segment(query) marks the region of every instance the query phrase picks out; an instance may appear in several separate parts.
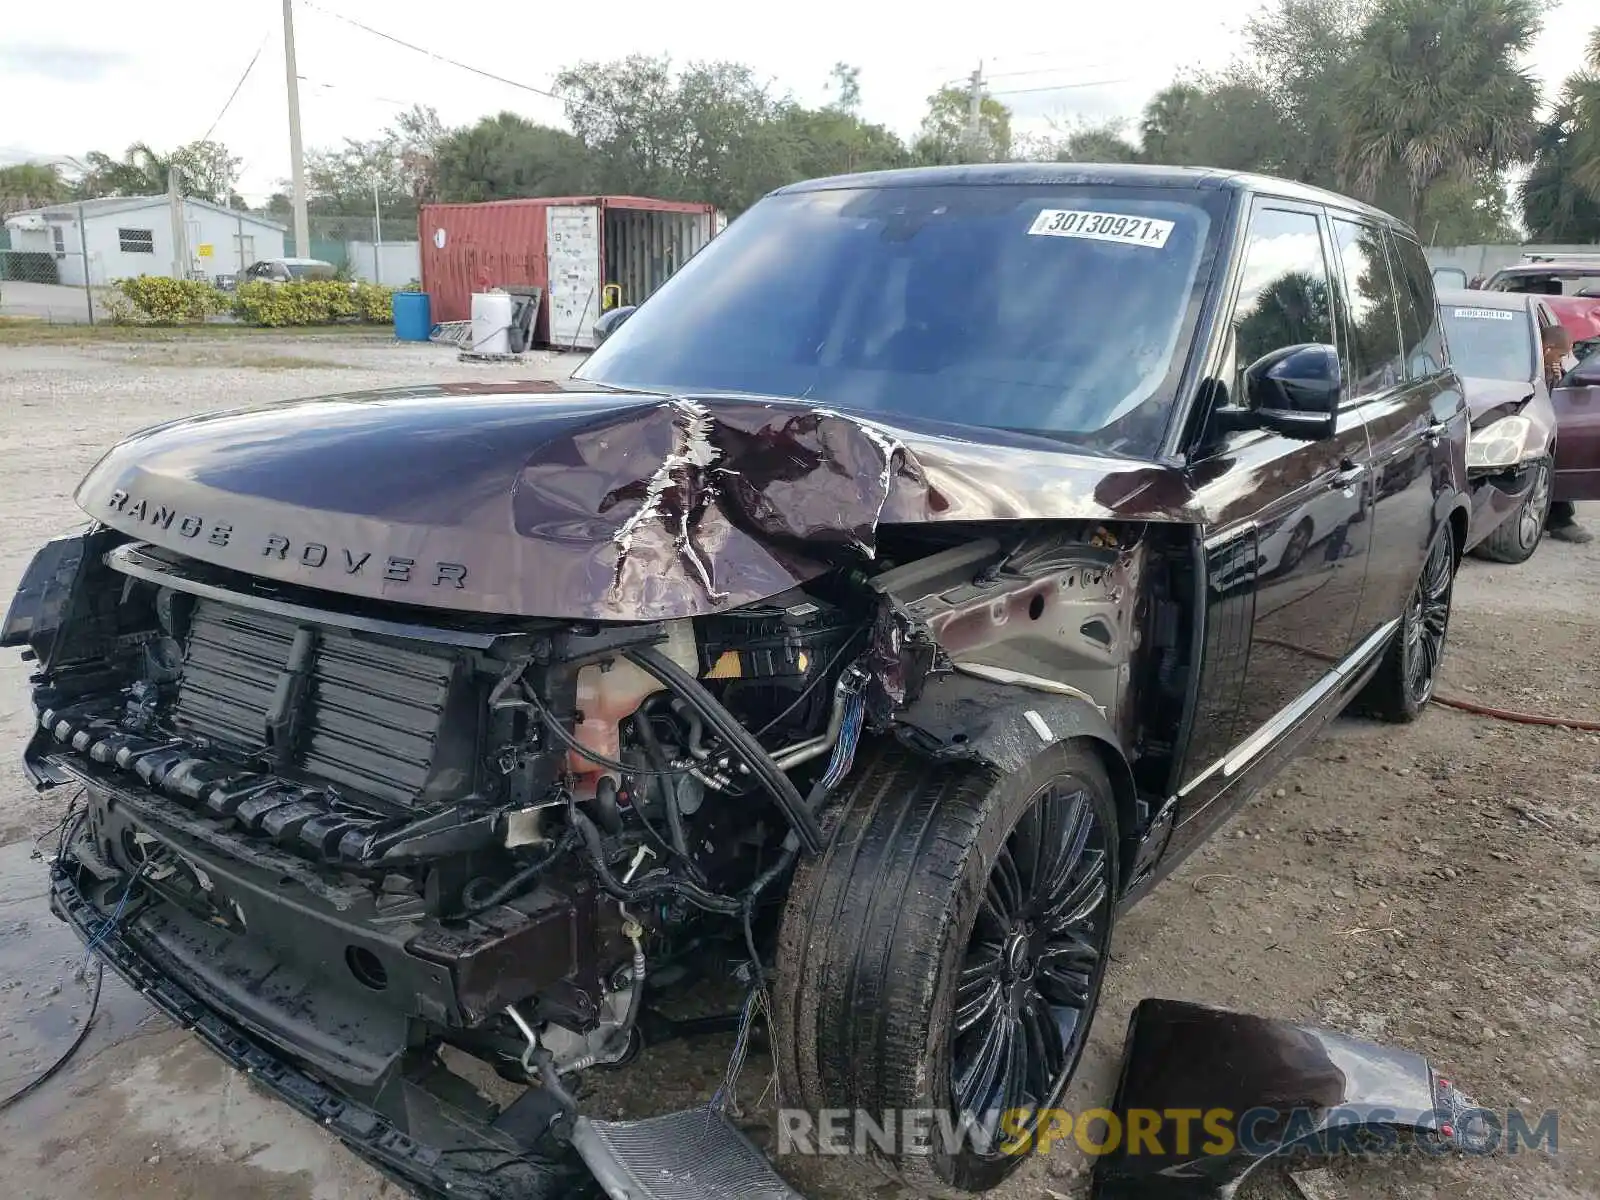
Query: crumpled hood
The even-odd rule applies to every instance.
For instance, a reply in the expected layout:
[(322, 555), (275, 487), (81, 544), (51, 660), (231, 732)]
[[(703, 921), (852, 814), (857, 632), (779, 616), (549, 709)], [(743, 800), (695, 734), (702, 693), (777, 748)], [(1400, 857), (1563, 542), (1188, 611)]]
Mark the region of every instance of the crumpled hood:
[(806, 404), (752, 399), (568, 391), (560, 384), (511, 385), (446, 385), (351, 394), (178, 420), (134, 435), (108, 452), (83, 480), (75, 499), (90, 516), (124, 532), (207, 562), (264, 577), (353, 595), (474, 613), (604, 620), (660, 620), (722, 611), (775, 595), (834, 566), (873, 558), (878, 525), (947, 521), (1123, 518), (1193, 520), (1193, 495), (1181, 471), (1075, 453), (1044, 439), (980, 429), (870, 420)]
[(1516, 411), (1534, 395), (1536, 389), (1532, 381), (1476, 377), (1462, 378), (1462, 390), (1467, 402), (1472, 428), (1480, 428), (1485, 424)]

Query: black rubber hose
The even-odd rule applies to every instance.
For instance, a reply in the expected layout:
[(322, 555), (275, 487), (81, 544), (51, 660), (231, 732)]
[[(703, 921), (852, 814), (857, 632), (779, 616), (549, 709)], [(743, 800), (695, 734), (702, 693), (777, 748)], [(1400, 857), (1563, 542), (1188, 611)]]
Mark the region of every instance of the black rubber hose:
[(779, 804), (804, 849), (811, 854), (820, 853), (825, 839), (818, 821), (793, 783), (749, 731), (694, 677), (652, 645), (628, 650), (627, 657), (672, 690), (703, 718), (750, 768)]
[(472, 896), (474, 879), (463, 890), (464, 916), (474, 916), (523, 892), (562, 854), (575, 847), (579, 838), (574, 831), (569, 830), (552, 845), (533, 863), (519, 871), (487, 894), (476, 899)]
[(541, 1085), (561, 1107), (568, 1118), (575, 1118), (578, 1110), (576, 1101), (560, 1080), (551, 1052), (540, 1045), (530, 1052), (530, 1060), (538, 1067)]
[(677, 789), (677, 780), (667, 777), (665, 769), (668, 765), (664, 751), (646, 715), (641, 712), (634, 717), (635, 731), (652, 767), (656, 769), (655, 783), (663, 802), (672, 846), (685, 861), (690, 858)]
[(606, 863), (599, 830), (591, 819), (573, 807), (569, 812), (569, 817), (582, 840), (601, 887), (612, 897), (625, 903), (639, 904), (655, 896), (666, 894), (676, 895), (708, 911), (724, 915), (735, 915), (742, 911), (742, 902), (737, 898), (715, 894), (687, 881), (675, 879), (661, 879), (631, 887), (619, 881)]

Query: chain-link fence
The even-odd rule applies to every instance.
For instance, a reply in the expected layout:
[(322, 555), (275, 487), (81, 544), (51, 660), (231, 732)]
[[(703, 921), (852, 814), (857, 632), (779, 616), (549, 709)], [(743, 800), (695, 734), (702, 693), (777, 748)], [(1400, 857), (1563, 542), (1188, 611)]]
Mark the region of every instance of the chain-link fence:
[(39, 206), (28, 197), (0, 195), (0, 319), (43, 321), (49, 323), (86, 323), (104, 317), (104, 299), (107, 289), (103, 266), (81, 236), (79, 223), (71, 217), (71, 206)]

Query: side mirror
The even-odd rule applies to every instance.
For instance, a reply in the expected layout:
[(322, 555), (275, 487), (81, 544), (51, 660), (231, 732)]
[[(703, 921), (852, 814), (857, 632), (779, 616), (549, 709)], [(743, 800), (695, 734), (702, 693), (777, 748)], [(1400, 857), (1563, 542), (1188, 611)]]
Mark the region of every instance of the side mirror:
[(1337, 348), (1323, 344), (1296, 344), (1273, 351), (1251, 364), (1244, 373), (1247, 407), (1224, 407), (1213, 414), (1224, 431), (1263, 428), (1298, 440), (1315, 441), (1332, 436), (1336, 429), (1337, 409), (1343, 389), (1342, 368)]
[(616, 307), (601, 315), (594, 324), (593, 329), (596, 345), (601, 344), (635, 312), (637, 306), (629, 306)]

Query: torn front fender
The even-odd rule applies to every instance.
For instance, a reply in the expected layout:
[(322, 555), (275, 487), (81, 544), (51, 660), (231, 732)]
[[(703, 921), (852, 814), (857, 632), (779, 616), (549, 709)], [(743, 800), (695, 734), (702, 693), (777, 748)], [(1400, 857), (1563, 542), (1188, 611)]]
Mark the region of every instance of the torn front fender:
[[(1095, 1161), (1091, 1197), (1100, 1200), (1228, 1200), (1252, 1171), (1269, 1159), (1299, 1150), (1323, 1154), (1372, 1152), (1394, 1147), (1398, 1134), (1405, 1133), (1436, 1149), (1484, 1150), (1488, 1133), (1474, 1103), (1437, 1075), (1423, 1055), (1289, 1022), (1172, 1000), (1141, 1000), (1130, 1021), (1121, 1078), (1113, 1108), (1123, 1135), (1115, 1148)], [(1184, 1134), (1178, 1134), (1175, 1114), (1184, 1114)], [(1132, 1135), (1137, 1123), (1150, 1133), (1142, 1139)]]

